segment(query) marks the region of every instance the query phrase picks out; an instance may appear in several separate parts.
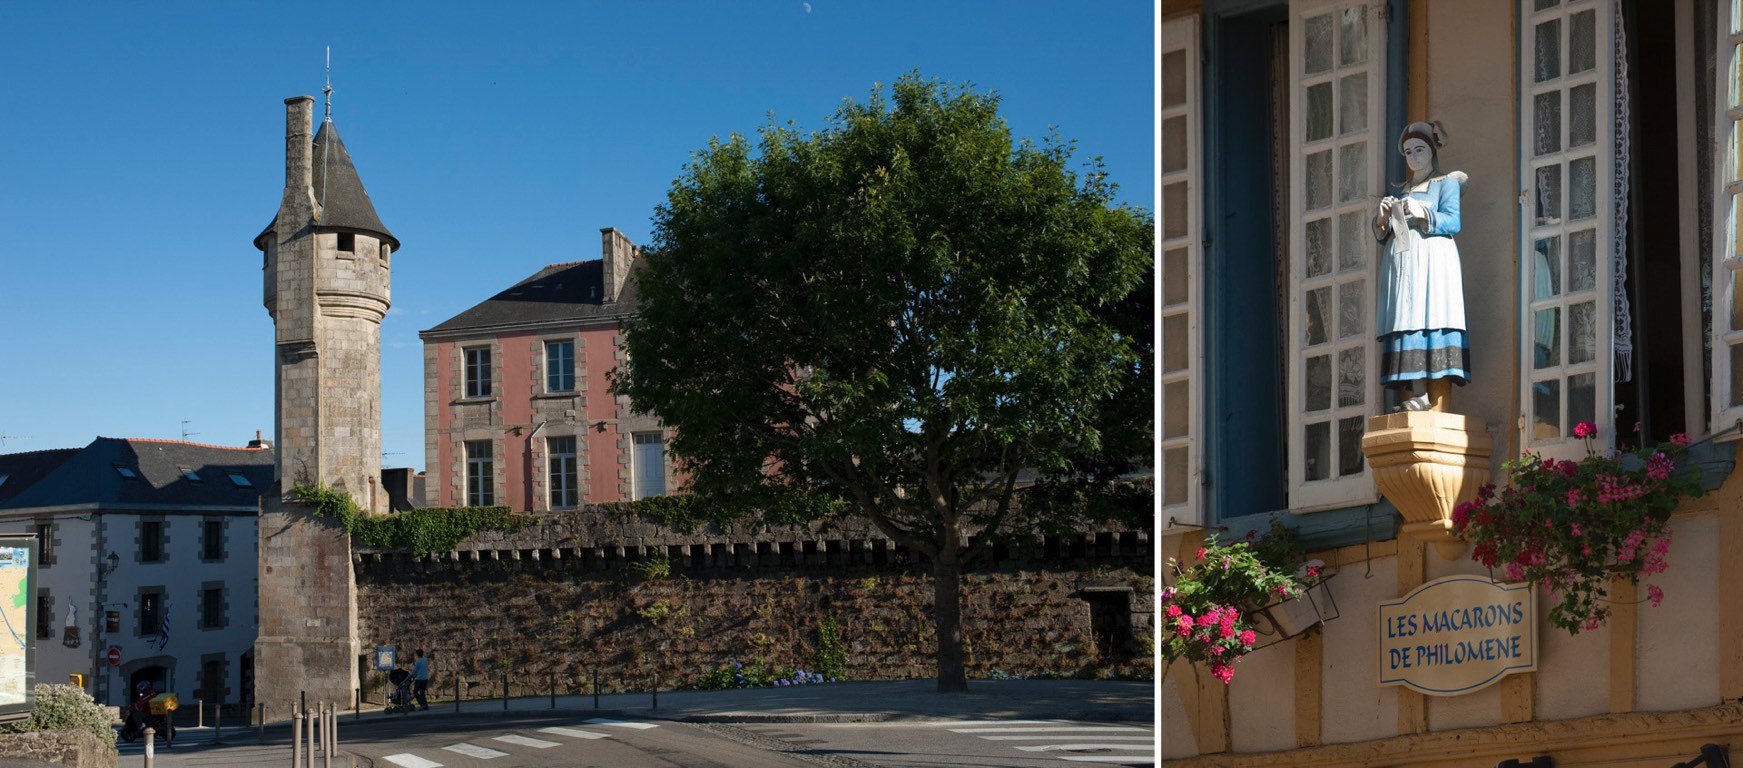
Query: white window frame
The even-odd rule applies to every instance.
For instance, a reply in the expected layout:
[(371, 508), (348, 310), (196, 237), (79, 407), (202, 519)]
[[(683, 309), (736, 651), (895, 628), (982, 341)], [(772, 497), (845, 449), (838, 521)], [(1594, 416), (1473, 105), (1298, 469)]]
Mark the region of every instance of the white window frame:
[[(580, 505), (579, 472), (579, 438), (573, 435), (548, 437), (546, 441), (547, 487), (547, 500), (551, 509), (575, 508)], [(567, 441), (567, 451), (557, 451), (558, 441)], [(558, 499), (559, 492), (565, 493), (569, 498)]]
[[(1737, 0), (1719, 3), (1716, 20), (1713, 189), (1714, 221), (1712, 271), (1712, 382), (1709, 396), (1712, 402), (1711, 433), (1716, 435), (1743, 422), (1743, 398), (1732, 396), (1736, 383), (1731, 357), (1743, 353), (1743, 330), (1732, 330), (1732, 319), (1740, 309), (1739, 282), (1743, 275), (1743, 227), (1738, 206), (1743, 205), (1743, 146), (1743, 132), (1738, 123), (1743, 120), (1743, 85), (1738, 68), (1743, 65), (1743, 8)], [(1741, 436), (1734, 430), (1724, 437), (1734, 440)]]
[[(1202, 470), (1197, 434), (1203, 417), (1201, 389), (1204, 375), (1200, 334), (1201, 282), (1199, 278), (1203, 261), (1201, 228), (1200, 137), (1202, 114), (1200, 108), (1199, 17), (1190, 15), (1163, 23), (1158, 56), (1183, 51), (1185, 92), (1183, 104), (1160, 107), (1158, 127), (1167, 119), (1185, 117), (1185, 169), (1162, 172), (1161, 188), (1185, 182), (1185, 235), (1167, 238), (1168, 210), (1162, 205), (1158, 253), (1164, 256), (1185, 246), (1185, 302), (1168, 305), (1158, 302), (1164, 327), (1172, 319), (1185, 325), (1185, 368), (1160, 373), (1164, 420), (1159, 436), (1155, 466), (1160, 467), (1162, 512), (1181, 523), (1200, 525), (1205, 522), (1199, 499)], [(1179, 432), (1171, 435), (1167, 419), (1169, 386), (1186, 389), (1186, 425), (1175, 425)], [(1184, 452), (1185, 489), (1170, 488), (1167, 456)], [(1167, 360), (1169, 353), (1167, 336), (1158, 328), (1162, 355), (1157, 360)], [(1169, 293), (1165, 285), (1159, 297)], [(1172, 497), (1179, 499), (1174, 504), (1167, 501)]]
[[(464, 479), (463, 500), (465, 506), (492, 506), (496, 503), (495, 494), (494, 440), (470, 440), (462, 442), (466, 471)], [(488, 450), (483, 456), (474, 456), (471, 449), (475, 445), (486, 446)]]
[[(468, 399), (493, 397), (493, 378), (494, 356), (491, 346), (476, 346), (462, 348), (462, 397)], [(475, 360), (474, 355), (482, 355), (481, 360)]]
[[(660, 432), (640, 432), (632, 434), (631, 478), (632, 482), (632, 499), (638, 499), (667, 494), (665, 470), (666, 458), (664, 434)], [(659, 453), (658, 472), (647, 471), (646, 463), (642, 455), (643, 445), (658, 445)], [(658, 488), (653, 488), (651, 484), (654, 480), (658, 480)], [(649, 485), (644, 485), (644, 476), (648, 481)]]
[[(1520, 445), (1527, 451), (1553, 458), (1574, 460), (1586, 455), (1586, 441), (1574, 437), (1569, 405), (1569, 377), (1589, 373), (1595, 376), (1593, 417), (1600, 447), (1614, 446), (1614, 207), (1615, 103), (1614, 4), (1609, 0), (1565, 0), (1542, 11), (1532, 11), (1533, 1), (1522, 0), (1519, 18), (1519, 112), (1518, 157), (1520, 198), (1519, 285)], [(1553, 164), (1563, 169), (1590, 152), (1595, 159), (1594, 233), (1595, 276), (1590, 298), (1595, 302), (1595, 342), (1592, 360), (1571, 364), (1571, 308), (1587, 299), (1586, 292), (1570, 292), (1571, 269), (1561, 268), (1557, 295), (1543, 300), (1534, 299), (1536, 240), (1548, 237), (1559, 238), (1558, 254), (1563, 264), (1571, 264), (1570, 233), (1586, 232), (1585, 219), (1576, 224), (1560, 215), (1538, 223), (1536, 170)], [(1553, 92), (1563, 93), (1558, 151), (1535, 155), (1534, 118), (1536, 96)], [(1595, 84), (1595, 139), (1589, 150), (1567, 145), (1572, 124), (1571, 89), (1589, 83)], [(1589, 10), (1594, 12), (1594, 66), (1590, 71), (1569, 75), (1571, 17)], [(1536, 25), (1560, 18), (1558, 76), (1542, 83), (1535, 82)], [(1558, 329), (1559, 365), (1535, 368), (1536, 311), (1560, 307)], [(1559, 434), (1536, 437), (1534, 383), (1557, 381)], [(1560, 214), (1572, 208), (1571, 172), (1561, 174)]]
[[(576, 363), (575, 359), (576, 347), (574, 339), (570, 338), (548, 339), (543, 340), (545, 391), (551, 393), (566, 393), (576, 391)], [(552, 349), (558, 345), (567, 345), (567, 354), (566, 359), (569, 369), (563, 375), (567, 377), (569, 386), (565, 388), (555, 388), (551, 386), (553, 376), (552, 363)]]
[[(1289, 19), (1290, 123), (1289, 278), (1288, 449), (1290, 508), (1297, 513), (1374, 503), (1379, 498), (1364, 457), (1361, 472), (1338, 475), (1339, 420), (1360, 418), (1365, 433), (1367, 418), (1379, 412), (1380, 392), (1373, 295), (1380, 247), (1370, 234), (1373, 207), (1385, 192), (1384, 172), (1390, 156), (1385, 120), (1387, 27), (1380, 11), (1383, 6), (1361, 0), (1300, 0), (1292, 2)], [(1306, 156), (1329, 150), (1333, 163), (1331, 203), (1328, 208), (1333, 255), (1329, 274), (1308, 278), (1305, 274), (1308, 218)], [(1366, 264), (1359, 272), (1341, 270), (1337, 253), (1338, 216), (1359, 206), (1363, 209), (1365, 244), (1371, 248)], [(1363, 196), (1339, 203), (1340, 148), (1366, 133), (1368, 190)], [(1366, 128), (1346, 134), (1341, 133), (1339, 78), (1365, 69), (1367, 76)], [(1310, 75), (1305, 74), (1305, 41), (1307, 18), (1333, 14), (1333, 56), (1330, 70)], [(1363, 9), (1368, 49), (1361, 65), (1339, 65), (1337, 13), (1352, 8)], [(1332, 136), (1307, 144), (1307, 87), (1330, 82), (1333, 92)], [(1365, 364), (1361, 403), (1339, 406), (1339, 352), (1359, 346)], [(1307, 414), (1306, 361), (1321, 355), (1331, 356), (1331, 407)], [(1330, 431), (1328, 477), (1311, 481), (1307, 479), (1306, 430), (1310, 422), (1326, 422)], [(1360, 277), (1365, 328), (1353, 335), (1339, 336), (1339, 287), (1352, 286), (1354, 277)], [(1305, 321), (1307, 291), (1329, 287), (1327, 341), (1308, 348)]]

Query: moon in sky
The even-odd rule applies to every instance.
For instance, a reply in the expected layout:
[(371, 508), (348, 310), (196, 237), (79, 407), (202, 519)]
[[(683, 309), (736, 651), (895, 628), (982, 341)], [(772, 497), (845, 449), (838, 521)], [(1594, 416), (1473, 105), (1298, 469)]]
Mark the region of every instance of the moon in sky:
[(812, 12), (812, 8), (811, 4), (807, 2), (802, 4), (804, 11), (808, 14)]

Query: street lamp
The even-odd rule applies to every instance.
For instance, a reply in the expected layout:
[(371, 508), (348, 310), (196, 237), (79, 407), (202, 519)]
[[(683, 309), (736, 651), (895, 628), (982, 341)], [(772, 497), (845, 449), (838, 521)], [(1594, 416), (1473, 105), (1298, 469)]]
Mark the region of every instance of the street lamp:
[(105, 576), (115, 571), (119, 565), (120, 559), (117, 553), (110, 551), (107, 555), (101, 568), (101, 574)]

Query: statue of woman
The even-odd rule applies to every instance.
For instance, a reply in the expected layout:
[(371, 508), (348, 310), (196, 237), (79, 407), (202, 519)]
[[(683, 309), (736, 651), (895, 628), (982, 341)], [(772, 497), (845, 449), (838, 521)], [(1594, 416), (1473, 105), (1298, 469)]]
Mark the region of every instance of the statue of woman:
[(1458, 171), (1434, 176), (1435, 161), (1445, 138), (1436, 125), (1418, 122), (1407, 125), (1398, 142), (1410, 173), (1401, 196), (1386, 196), (1380, 201), (1373, 224), (1377, 240), (1388, 241), (1381, 258), (1378, 282), (1377, 334), (1380, 347), (1380, 383), (1399, 392), (1402, 410), (1445, 410), (1452, 383), (1462, 386), (1469, 381), (1469, 357), (1459, 253), (1451, 237), (1460, 231), (1460, 192), (1467, 175)]

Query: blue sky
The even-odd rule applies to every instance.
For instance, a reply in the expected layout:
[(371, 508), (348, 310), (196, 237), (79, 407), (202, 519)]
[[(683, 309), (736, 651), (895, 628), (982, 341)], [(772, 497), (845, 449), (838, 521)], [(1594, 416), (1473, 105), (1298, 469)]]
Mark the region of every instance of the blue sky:
[(109, 3), (0, 1), (0, 70), (9, 73), (0, 111), (0, 453), (83, 446), (97, 436), (180, 439), (184, 426), (193, 441), (235, 446), (274, 428), (272, 325), (261, 303), (261, 258), (250, 242), (273, 217), (283, 184), (283, 98), (321, 92), (324, 46), (332, 47), (333, 117), (381, 218), (403, 245), (394, 258), (393, 307), (383, 326), (383, 464), (424, 467), (421, 330), (428, 329), (550, 263), (599, 258), (599, 228), (613, 226), (646, 244), (652, 213), (691, 154), (714, 136), (753, 132), (773, 117), (818, 130), (843, 99), (859, 99), (908, 70), (1001, 93), (1003, 114), (1017, 137), (1043, 137), (1051, 126), (1078, 142), (1078, 160), (1100, 154), (1124, 202), (1154, 210), (1154, 5), (1144, 0), (1068, 2), (804, 2), (324, 3)]

